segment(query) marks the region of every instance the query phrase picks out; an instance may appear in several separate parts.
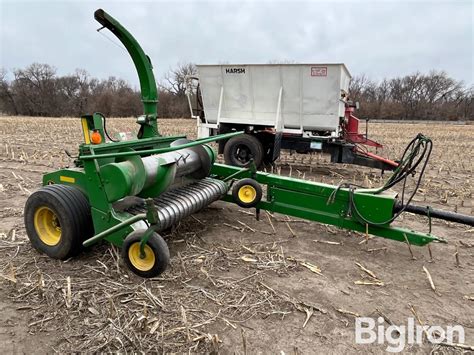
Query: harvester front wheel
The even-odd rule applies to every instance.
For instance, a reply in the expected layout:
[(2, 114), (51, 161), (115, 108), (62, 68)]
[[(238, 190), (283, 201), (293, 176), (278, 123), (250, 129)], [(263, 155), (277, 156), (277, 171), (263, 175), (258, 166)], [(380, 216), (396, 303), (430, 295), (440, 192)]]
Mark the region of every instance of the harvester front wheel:
[(150, 278), (157, 276), (165, 271), (170, 261), (170, 256), (168, 246), (162, 237), (158, 234), (154, 232), (147, 241), (144, 247), (144, 255), (141, 255), (140, 244), (145, 230), (136, 230), (128, 235), (125, 239), (122, 248), (121, 254), (124, 261), (127, 266), (132, 272), (141, 277)]
[(233, 199), (240, 207), (247, 208), (255, 207), (260, 201), (262, 197), (262, 188), (260, 184), (256, 181), (250, 178), (246, 178), (240, 180), (236, 182), (232, 188), (232, 193)]
[(93, 235), (93, 229), (90, 206), (86, 198), (82, 192), (75, 187), (63, 185), (48, 185), (34, 192), (28, 199), (25, 206), (24, 217), (27, 235), (33, 247), (37, 250), (44, 253), (50, 257), (63, 260), (68, 258), (78, 253), (82, 248), (82, 241)]

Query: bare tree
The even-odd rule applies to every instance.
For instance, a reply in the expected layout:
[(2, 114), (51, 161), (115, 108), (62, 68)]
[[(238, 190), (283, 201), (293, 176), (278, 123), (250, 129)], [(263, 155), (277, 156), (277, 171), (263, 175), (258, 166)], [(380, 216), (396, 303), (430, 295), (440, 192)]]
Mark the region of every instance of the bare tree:
[(361, 100), (363, 98), (361, 97), (365, 92), (366, 88), (371, 84), (371, 82), (364, 74), (352, 78), (349, 85), (349, 90), (350, 96), (352, 100), (357, 101)]
[(373, 118), (438, 120), (445, 119), (474, 119), (471, 109), (472, 92), (464, 88), (462, 83), (450, 77), (444, 72), (431, 71), (427, 74), (416, 73), (402, 77), (393, 78), (389, 80), (385, 79), (379, 83), (375, 83), (369, 80), (364, 76), (355, 77), (350, 84), (350, 92), (352, 97), (361, 102), (362, 108), (360, 114)]
[(12, 86), (19, 108), (25, 114), (37, 116), (44, 116), (50, 113), (56, 114), (55, 110), (57, 110), (58, 106), (55, 75), (57, 69), (47, 64), (34, 63), (24, 69), (18, 69), (14, 71), (15, 79)]
[(16, 115), (18, 114), (18, 111), (10, 84), (7, 79), (7, 75), (8, 73), (6, 69), (0, 67), (0, 112), (11, 112)]
[(84, 70), (77, 69), (73, 74), (64, 76), (57, 78), (57, 89), (59, 97), (61, 110), (61, 115), (65, 116), (73, 114), (75, 116), (79, 116), (86, 113), (87, 104), (90, 97), (89, 87), (89, 74)]
[(186, 94), (186, 90), (188, 81), (188, 77), (197, 75), (197, 69), (194, 63), (181, 63), (174, 69), (170, 69), (166, 74), (159, 88), (179, 97), (184, 98)]

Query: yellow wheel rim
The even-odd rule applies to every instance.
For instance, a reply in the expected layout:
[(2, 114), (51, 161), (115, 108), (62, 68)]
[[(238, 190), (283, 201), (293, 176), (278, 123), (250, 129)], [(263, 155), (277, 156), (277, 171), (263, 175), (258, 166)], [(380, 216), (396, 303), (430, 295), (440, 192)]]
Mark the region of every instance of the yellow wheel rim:
[(148, 271), (152, 269), (155, 264), (155, 255), (152, 249), (149, 245), (145, 245), (144, 248), (145, 257), (143, 258), (140, 257), (140, 242), (135, 242), (129, 247), (128, 254), (129, 259), (132, 265), (137, 269), (141, 271)]
[(50, 208), (44, 206), (39, 208), (35, 211), (34, 218), (34, 225), (36, 232), (40, 239), (43, 243), (49, 246), (53, 246), (57, 245), (60, 241), (61, 237), (61, 228), (58, 217), (56, 215)]
[(244, 185), (239, 189), (238, 194), (239, 200), (245, 203), (250, 203), (254, 201), (257, 195), (256, 189), (253, 186), (249, 185)]

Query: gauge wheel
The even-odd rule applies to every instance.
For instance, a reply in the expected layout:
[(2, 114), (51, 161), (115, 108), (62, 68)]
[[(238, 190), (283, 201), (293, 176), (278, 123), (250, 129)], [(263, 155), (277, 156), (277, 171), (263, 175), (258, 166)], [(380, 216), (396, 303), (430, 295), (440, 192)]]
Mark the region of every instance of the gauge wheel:
[(78, 189), (72, 186), (55, 184), (43, 187), (32, 194), (28, 199), (25, 206), (24, 216), (26, 231), (29, 239), (33, 247), (37, 250), (53, 258), (64, 260), (79, 253), (82, 248), (82, 242), (93, 235), (93, 224), (91, 216), (91, 211), (89, 203), (84, 194)]
[(227, 141), (224, 147), (224, 157), (226, 164), (234, 166), (245, 167), (252, 158), (256, 166), (260, 167), (262, 163), (264, 155), (263, 145), (256, 137), (248, 134), (245, 134), (233, 137)]
[(232, 192), (233, 200), (240, 206), (245, 208), (249, 208), (254, 207), (259, 203), (262, 197), (262, 188), (260, 184), (256, 181), (250, 178), (246, 178), (240, 180), (233, 185)]
[(156, 277), (165, 271), (170, 261), (170, 256), (168, 246), (162, 237), (154, 231), (150, 236), (144, 247), (144, 255), (141, 255), (140, 250), (140, 242), (146, 230), (136, 230), (128, 235), (123, 242), (121, 254), (124, 261), (127, 266), (132, 272), (141, 277), (148, 278)]

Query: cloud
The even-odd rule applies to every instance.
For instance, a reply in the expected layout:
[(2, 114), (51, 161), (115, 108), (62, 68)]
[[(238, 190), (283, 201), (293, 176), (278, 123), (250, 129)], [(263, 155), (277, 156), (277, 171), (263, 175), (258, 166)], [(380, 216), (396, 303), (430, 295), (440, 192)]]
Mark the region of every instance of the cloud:
[(167, 70), (179, 62), (212, 63), (266, 63), (271, 60), (293, 60), (299, 62), (345, 62), (352, 74), (364, 73), (375, 80), (419, 71), (444, 70), (450, 75), (469, 84), (473, 83), (474, 11), (472, 1), (355, 1), (350, 2), (294, 1), (141, 1), (48, 1), (32, 1), (24, 2), (0, 0), (1, 32), (0, 36), (1, 66), (10, 70), (23, 67), (34, 62), (48, 63), (55, 66), (61, 74), (72, 72), (76, 68), (84, 68), (95, 77), (119, 76), (138, 87), (138, 80), (132, 62), (123, 50), (116, 45), (117, 40), (107, 30), (101, 31), (108, 39), (94, 31), (100, 26), (93, 18), (94, 9), (101, 7), (121, 22), (138, 40), (153, 60), (156, 77), (161, 78)]

